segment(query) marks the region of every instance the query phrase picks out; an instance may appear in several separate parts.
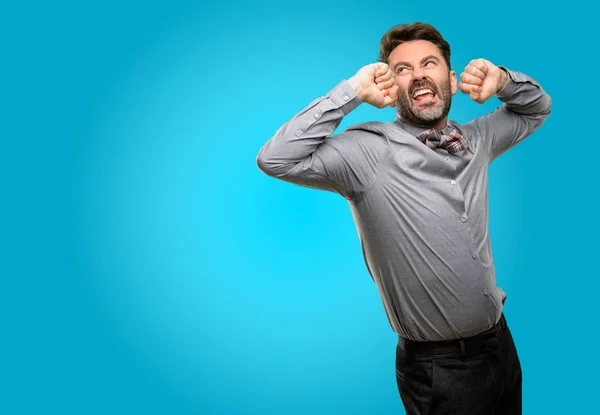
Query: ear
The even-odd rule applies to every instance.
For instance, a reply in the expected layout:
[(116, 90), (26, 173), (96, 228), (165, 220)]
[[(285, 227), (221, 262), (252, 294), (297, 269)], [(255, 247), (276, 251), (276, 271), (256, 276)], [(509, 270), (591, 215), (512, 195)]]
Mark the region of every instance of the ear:
[(451, 89), (452, 95), (456, 94), (458, 90), (458, 84), (456, 76), (456, 72), (452, 70), (449, 74), (449, 77), (451, 85)]

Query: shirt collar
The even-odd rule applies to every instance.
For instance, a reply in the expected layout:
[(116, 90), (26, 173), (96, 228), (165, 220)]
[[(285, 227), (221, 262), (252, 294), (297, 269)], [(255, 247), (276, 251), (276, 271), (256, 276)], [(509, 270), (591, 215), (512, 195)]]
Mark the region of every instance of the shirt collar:
[[(401, 121), (399, 116), (396, 116), (394, 123), (402, 129), (411, 135), (416, 137), (419, 134), (427, 130), (431, 129), (431, 127), (420, 126)], [(450, 130), (455, 129), (461, 131), (459, 124), (452, 120), (448, 120), (447, 125), (442, 129), (442, 133), (447, 134)]]

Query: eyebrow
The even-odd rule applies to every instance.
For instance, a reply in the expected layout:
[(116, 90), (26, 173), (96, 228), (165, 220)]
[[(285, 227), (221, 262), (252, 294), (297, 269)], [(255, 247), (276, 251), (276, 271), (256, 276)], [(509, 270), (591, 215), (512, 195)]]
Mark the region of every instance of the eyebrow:
[[(439, 63), (440, 59), (434, 55), (429, 55), (423, 58), (422, 58), (420, 63), (422, 64), (428, 60), (434, 60)], [(398, 67), (399, 66), (406, 66), (410, 67), (412, 65), (411, 64), (407, 62), (402, 61), (397, 63), (396, 63), (393, 68), (395, 71)]]

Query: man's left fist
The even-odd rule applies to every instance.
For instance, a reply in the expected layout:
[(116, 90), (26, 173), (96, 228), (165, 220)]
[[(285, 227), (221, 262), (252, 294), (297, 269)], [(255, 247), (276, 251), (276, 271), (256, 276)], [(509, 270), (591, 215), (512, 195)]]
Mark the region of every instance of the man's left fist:
[(502, 89), (506, 83), (508, 74), (506, 72), (487, 60), (481, 58), (472, 61), (466, 66), (464, 71), (460, 76), (460, 82), (458, 87), (464, 94), (469, 94), (471, 99), (479, 103), (483, 103), (492, 96)]

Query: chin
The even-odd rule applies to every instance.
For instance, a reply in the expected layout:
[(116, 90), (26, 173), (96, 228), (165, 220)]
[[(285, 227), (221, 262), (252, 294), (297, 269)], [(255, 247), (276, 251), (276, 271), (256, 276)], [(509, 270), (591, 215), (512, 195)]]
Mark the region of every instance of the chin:
[(421, 120), (429, 122), (436, 122), (444, 118), (444, 114), (441, 113), (441, 111), (434, 111), (436, 112), (431, 111), (433, 112), (425, 112), (415, 113), (415, 117)]

